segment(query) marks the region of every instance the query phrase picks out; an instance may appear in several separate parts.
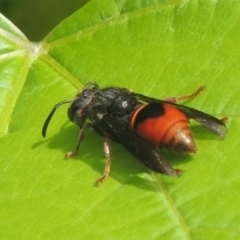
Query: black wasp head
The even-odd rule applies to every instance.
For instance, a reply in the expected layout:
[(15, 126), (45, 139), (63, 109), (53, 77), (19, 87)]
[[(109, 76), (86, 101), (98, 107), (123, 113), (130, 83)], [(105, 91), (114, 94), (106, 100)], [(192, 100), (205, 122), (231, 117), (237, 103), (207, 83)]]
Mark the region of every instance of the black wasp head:
[(45, 121), (45, 122), (42, 129), (42, 134), (44, 138), (46, 135), (47, 128), (51, 119), (55, 112), (57, 108), (66, 103), (71, 103), (71, 104), (68, 110), (68, 116), (70, 120), (71, 121), (75, 123), (81, 127), (83, 126), (86, 120), (87, 116), (87, 108), (92, 99), (94, 94), (99, 87), (95, 82), (88, 82), (84, 87), (82, 91), (78, 94), (74, 100), (66, 100), (59, 103), (55, 105), (53, 109), (50, 113)]
[(82, 92), (79, 93), (73, 101), (68, 110), (68, 114), (69, 120), (75, 123), (81, 127), (83, 126), (88, 116), (88, 111), (90, 103), (91, 103), (94, 96), (94, 95), (99, 88), (97, 84), (94, 82), (89, 82), (89, 83), (85, 85), (82, 91)]

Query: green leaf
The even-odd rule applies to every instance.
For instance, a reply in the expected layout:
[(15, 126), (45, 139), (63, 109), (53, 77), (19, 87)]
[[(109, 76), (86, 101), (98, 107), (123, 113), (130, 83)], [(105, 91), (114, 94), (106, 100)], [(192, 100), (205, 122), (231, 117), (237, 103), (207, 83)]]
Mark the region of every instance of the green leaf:
[[(21, 32), (1, 15), (0, 22), (0, 109), (1, 119), (0, 126), (1, 212), (0, 239), (95, 239), (99, 237), (103, 239), (214, 239), (239, 239), (240, 233), (239, 190), (240, 186), (239, 135), (240, 51), (239, 19), (240, 4), (238, 0), (178, 0), (167, 1), (94, 0), (61, 23), (40, 43), (30, 43)], [(126, 87), (153, 97), (162, 98), (193, 93), (200, 85), (207, 85), (207, 90), (195, 99), (184, 104), (209, 113), (220, 118), (226, 116), (230, 117), (227, 124), (229, 131), (227, 137), (223, 141), (194, 122), (192, 129), (199, 149), (197, 154), (188, 156), (172, 153), (162, 153), (174, 167), (184, 169), (184, 174), (178, 179), (151, 173), (120, 145), (112, 143), (113, 160), (110, 176), (100, 187), (93, 187), (94, 181), (100, 177), (104, 169), (103, 139), (92, 132), (88, 133), (79, 153), (73, 160), (64, 161), (64, 153), (74, 148), (77, 140), (79, 129), (68, 121), (66, 114), (67, 106), (62, 106), (56, 113), (49, 126), (47, 138), (41, 138), (41, 129), (45, 119), (55, 104), (65, 99), (71, 99), (90, 80), (97, 81), (101, 87), (114, 86)]]

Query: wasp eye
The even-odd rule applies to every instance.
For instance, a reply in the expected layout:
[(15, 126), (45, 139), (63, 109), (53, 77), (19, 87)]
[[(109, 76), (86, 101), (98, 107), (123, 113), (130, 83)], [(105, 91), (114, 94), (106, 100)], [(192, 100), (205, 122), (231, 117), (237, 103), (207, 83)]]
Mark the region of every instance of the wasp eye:
[(70, 106), (68, 110), (68, 117), (70, 121), (74, 122), (75, 115), (78, 113), (76, 112), (80, 110), (83, 109), (83, 105), (82, 101), (81, 101), (78, 99), (74, 101)]
[(85, 123), (87, 117), (86, 112), (86, 102), (84, 101), (79, 100), (81, 99), (76, 99), (71, 105), (68, 110), (68, 116), (70, 121), (76, 124), (81, 128), (82, 128)]

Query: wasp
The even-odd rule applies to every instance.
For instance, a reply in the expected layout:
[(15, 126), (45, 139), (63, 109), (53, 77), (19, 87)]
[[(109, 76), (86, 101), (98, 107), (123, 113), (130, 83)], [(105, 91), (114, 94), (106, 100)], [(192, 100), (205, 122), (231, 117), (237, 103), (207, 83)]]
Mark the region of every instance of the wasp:
[(227, 118), (218, 119), (213, 116), (190, 107), (177, 104), (177, 101), (190, 99), (194, 98), (206, 88), (202, 85), (197, 91), (190, 95), (184, 96), (166, 98), (162, 100), (149, 97), (132, 91), (126, 88), (110, 87), (101, 89), (96, 82), (88, 82), (73, 100), (66, 100), (56, 104), (44, 123), (42, 130), (43, 137), (45, 137), (48, 125), (55, 111), (62, 105), (67, 103), (71, 104), (68, 110), (68, 117), (70, 121), (76, 124), (80, 127), (80, 131), (76, 147), (74, 151), (66, 153), (66, 158), (72, 157), (78, 153), (80, 145), (84, 138), (86, 130), (89, 128), (104, 138), (104, 150), (106, 157), (106, 163), (104, 173), (96, 182), (97, 185), (103, 182), (108, 176), (110, 172), (111, 160), (112, 156), (110, 146), (110, 141), (112, 140), (122, 145), (148, 168), (156, 172), (174, 177), (178, 176), (182, 173), (182, 169), (175, 169), (160, 155), (159, 150), (165, 149), (171, 151), (191, 153), (195, 153), (197, 149), (189, 124), (189, 120), (193, 119), (214, 133), (224, 138), (227, 132), (225, 122)]

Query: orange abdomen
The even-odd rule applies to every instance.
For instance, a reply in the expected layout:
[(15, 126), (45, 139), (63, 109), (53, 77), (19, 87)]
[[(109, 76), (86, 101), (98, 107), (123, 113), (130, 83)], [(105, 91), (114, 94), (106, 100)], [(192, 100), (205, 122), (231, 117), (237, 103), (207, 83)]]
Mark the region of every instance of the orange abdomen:
[(151, 104), (143, 105), (138, 108), (133, 114), (130, 120), (130, 125), (137, 135), (138, 135), (152, 145), (161, 149), (164, 148), (170, 150), (186, 152), (196, 152), (197, 148), (192, 136), (191, 131), (188, 124), (188, 118), (178, 109), (172, 105), (157, 103), (153, 103)]

